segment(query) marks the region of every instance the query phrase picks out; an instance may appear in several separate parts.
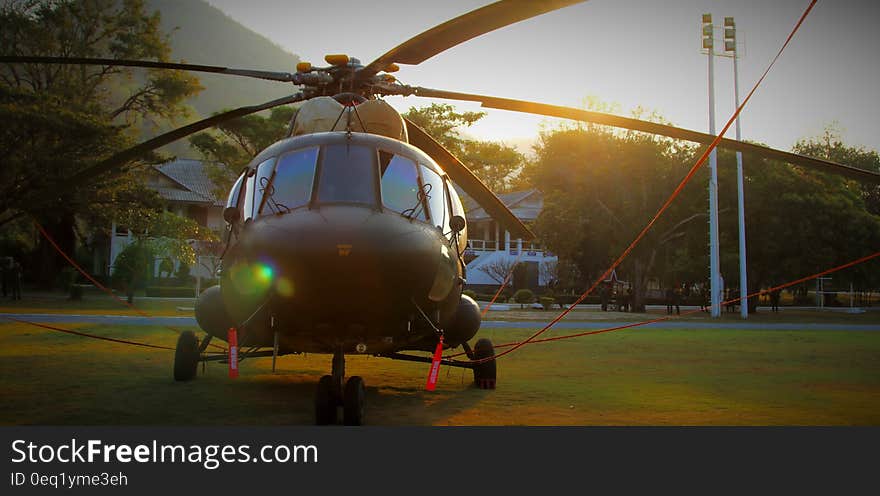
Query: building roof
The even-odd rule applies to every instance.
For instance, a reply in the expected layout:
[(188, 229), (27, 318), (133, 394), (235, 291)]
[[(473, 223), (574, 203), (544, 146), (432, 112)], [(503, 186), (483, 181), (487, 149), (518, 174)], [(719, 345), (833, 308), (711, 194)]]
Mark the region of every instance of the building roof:
[[(526, 221), (531, 221), (536, 219), (543, 206), (543, 197), (538, 189), (532, 189), (510, 192), (497, 195), (500, 200), (521, 220)], [(461, 192), (460, 196), (465, 207), (467, 220), (470, 221), (477, 221), (491, 218), (491, 216), (471, 197)], [(526, 202), (524, 201), (532, 197), (533, 202)]]
[(215, 186), (205, 171), (205, 162), (192, 159), (178, 159), (162, 164), (153, 166), (153, 169), (180, 187), (166, 187), (160, 186), (155, 188), (162, 197), (170, 201), (194, 203), (207, 203), (217, 206), (225, 205), (224, 199), (216, 197), (213, 192)]

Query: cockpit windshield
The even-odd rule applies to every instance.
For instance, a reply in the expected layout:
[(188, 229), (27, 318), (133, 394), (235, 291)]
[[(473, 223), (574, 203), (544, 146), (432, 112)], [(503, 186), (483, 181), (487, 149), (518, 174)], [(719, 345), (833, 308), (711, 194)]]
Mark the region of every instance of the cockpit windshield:
[(373, 205), (377, 205), (377, 195), (375, 188), (376, 152), (374, 148), (345, 144), (325, 145), (323, 153), (320, 177), (318, 185), (317, 198), (318, 203), (355, 203)]
[(239, 206), (245, 219), (257, 212), (261, 215), (281, 214), (304, 206), (341, 203), (358, 204), (379, 208), (380, 199), (384, 208), (415, 220), (427, 222), (447, 231), (450, 217), (445, 180), (434, 170), (408, 156), (366, 146), (346, 143), (315, 146), (290, 151), (277, 157), (264, 160), (250, 173), (240, 177), (229, 197), (230, 206)]

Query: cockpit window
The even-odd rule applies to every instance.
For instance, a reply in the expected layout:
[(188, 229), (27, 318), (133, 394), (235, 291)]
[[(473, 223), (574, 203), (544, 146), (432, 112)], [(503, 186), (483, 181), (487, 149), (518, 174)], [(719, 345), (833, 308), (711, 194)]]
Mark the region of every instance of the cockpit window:
[(384, 206), (389, 209), (403, 214), (411, 218), (427, 221), (427, 214), (425, 204), (422, 197), (419, 193), (419, 183), (418, 174), (415, 162), (402, 156), (380, 151), (379, 153), (380, 159), (381, 189)]
[(258, 165), (254, 179), (253, 187), (246, 192), (246, 196), (253, 194), (253, 203), (246, 204), (247, 213), (244, 217), (256, 217), (256, 213), (260, 210), (263, 203), (263, 199), (264, 195), (267, 190), (271, 176), (275, 159), (274, 157), (264, 161)]
[(317, 200), (322, 203), (357, 203), (373, 205), (377, 203), (375, 186), (376, 152), (374, 148), (346, 144), (326, 145), (323, 153)]
[(276, 165), (264, 206), (261, 211), (262, 214), (275, 213), (283, 213), (308, 204), (311, 195), (318, 153), (318, 148), (311, 148), (292, 152), (281, 156)]
[(420, 165), (423, 182), (424, 182), (423, 189), (430, 208), (431, 224), (441, 229), (445, 229), (449, 222), (448, 205), (445, 194), (444, 182), (441, 176), (424, 165)]
[(239, 199), (241, 195), (242, 189), (242, 185), (246, 177), (246, 173), (242, 173), (242, 174), (236, 181), (232, 187), (229, 194), (227, 199), (226, 208), (235, 207), (239, 207)]

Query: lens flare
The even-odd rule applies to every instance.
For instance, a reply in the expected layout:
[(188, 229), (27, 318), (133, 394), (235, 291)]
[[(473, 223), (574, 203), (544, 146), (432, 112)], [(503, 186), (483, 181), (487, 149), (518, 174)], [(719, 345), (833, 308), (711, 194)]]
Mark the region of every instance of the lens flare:
[(276, 289), (279, 295), (283, 297), (292, 297), (294, 294), (294, 287), (293, 282), (289, 279), (285, 277), (280, 277), (276, 283)]

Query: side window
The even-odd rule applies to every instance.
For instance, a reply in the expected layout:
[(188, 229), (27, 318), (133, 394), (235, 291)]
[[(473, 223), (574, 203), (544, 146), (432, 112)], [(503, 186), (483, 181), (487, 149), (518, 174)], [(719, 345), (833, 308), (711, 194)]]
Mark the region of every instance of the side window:
[(255, 217), (261, 206), (263, 201), (264, 192), (269, 184), (272, 172), (272, 168), (275, 158), (273, 157), (259, 164), (255, 175), (253, 204), (251, 211), (251, 216)]
[(255, 187), (254, 188), (255, 178), (249, 169), (245, 173), (246, 177), (244, 185), (244, 203), (240, 202), (239, 207), (242, 213), (242, 219), (246, 220), (252, 217), (252, 213)]
[(238, 178), (232, 187), (229, 194), (227, 199), (226, 208), (234, 207), (238, 207), (239, 201), (240, 196), (241, 198), (241, 189), (246, 177), (246, 171)]
[(377, 204), (375, 186), (376, 154), (375, 148), (343, 144), (326, 146), (321, 160), (321, 170), (318, 188), (317, 201), (325, 203), (356, 203), (372, 205)]
[(449, 222), (448, 205), (446, 198), (444, 183), (442, 177), (432, 170), (420, 164), (423, 183), (423, 188), (430, 210), (431, 224), (441, 229), (445, 229)]
[(318, 153), (318, 147), (295, 151), (282, 156), (278, 161), (270, 188), (271, 196), (267, 200), (261, 213), (271, 212), (276, 213), (297, 208), (308, 204), (312, 190)]
[(407, 158), (389, 153), (380, 151), (380, 162), (381, 188), (383, 203), (385, 207), (409, 217), (418, 219), (422, 221), (427, 221), (427, 214), (425, 204), (419, 193), (419, 187), (418, 174), (415, 162)]

